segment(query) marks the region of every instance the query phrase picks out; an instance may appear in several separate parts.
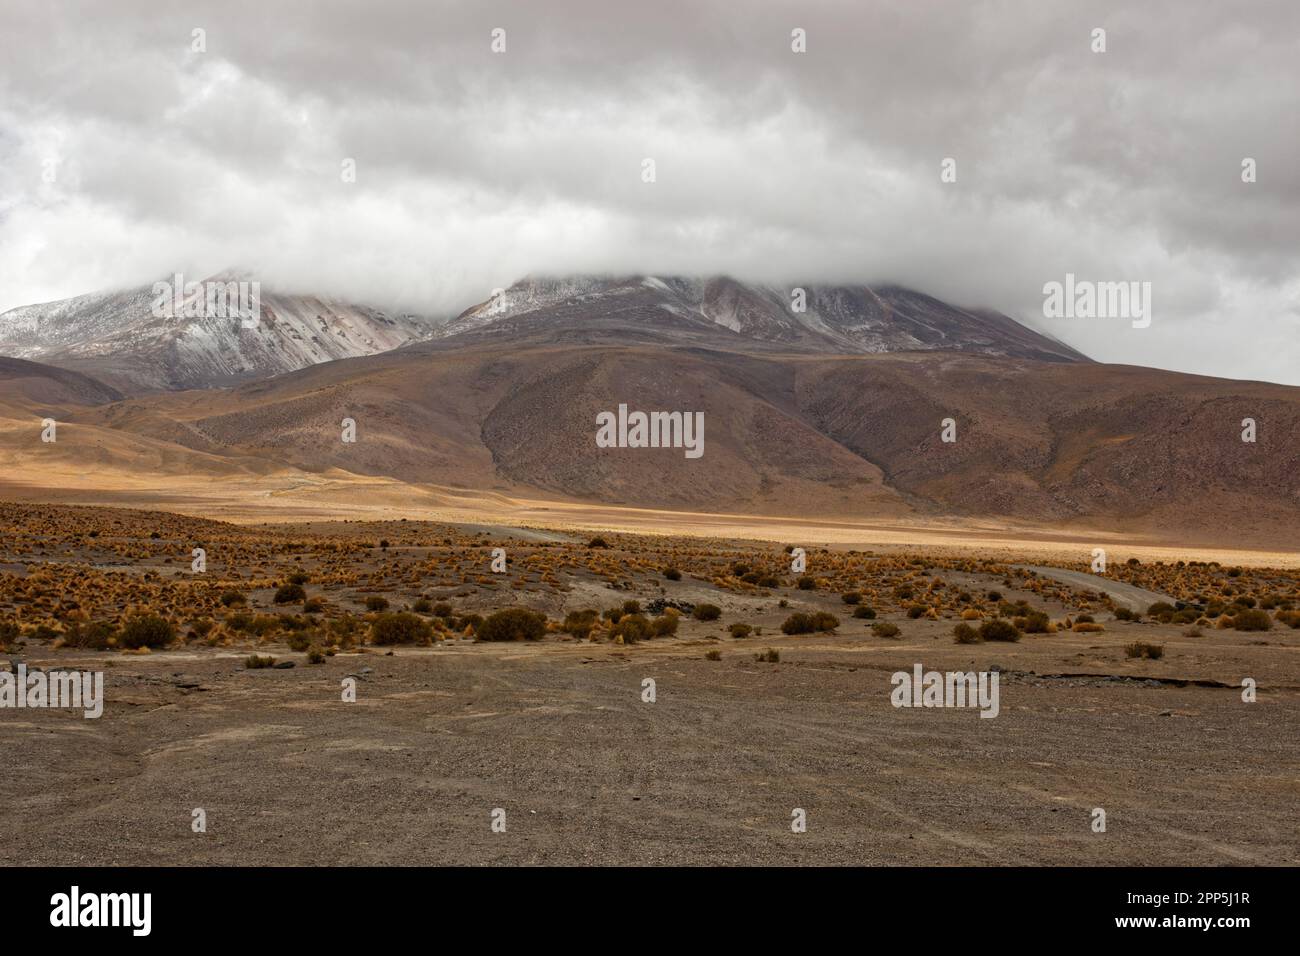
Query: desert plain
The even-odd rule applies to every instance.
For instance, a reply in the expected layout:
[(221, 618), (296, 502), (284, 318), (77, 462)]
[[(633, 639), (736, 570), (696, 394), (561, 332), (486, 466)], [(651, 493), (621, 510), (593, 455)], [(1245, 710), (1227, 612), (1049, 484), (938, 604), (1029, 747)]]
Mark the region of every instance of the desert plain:
[[(11, 668), (103, 672), (103, 716), (53, 709), (0, 710), (8, 768), (0, 785), (0, 863), (13, 864), (1187, 864), (1293, 865), (1300, 861), (1300, 667), (1300, 578), (1288, 554), (1255, 553), (1231, 562), (1117, 545), (1105, 576), (1092, 573), (1085, 541), (950, 536), (927, 544), (856, 540), (841, 527), (782, 544), (778, 534), (718, 535), (713, 521), (670, 516), (595, 533), (555, 512), (508, 525), (484, 507), (455, 521), (347, 519), (209, 520), (167, 511), (11, 502), (0, 506), (0, 623)], [(893, 707), (891, 674), (924, 669), (998, 674), (998, 716), (984, 720), (976, 708)], [(795, 546), (805, 550), (806, 571), (792, 571)], [(509, 607), (518, 618), (493, 627), (493, 615)], [(387, 504), (355, 495), (357, 512)]]

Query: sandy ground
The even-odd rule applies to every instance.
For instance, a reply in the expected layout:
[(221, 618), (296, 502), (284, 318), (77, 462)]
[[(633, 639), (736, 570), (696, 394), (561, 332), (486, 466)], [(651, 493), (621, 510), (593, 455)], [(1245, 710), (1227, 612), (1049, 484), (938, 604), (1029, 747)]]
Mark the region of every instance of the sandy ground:
[[(495, 645), (455, 642), (440, 647), (339, 655), (316, 667), (282, 648), (270, 652), (298, 664), (292, 670), (245, 670), (238, 651), (214, 649), (135, 655), (33, 651), (27, 660), (106, 670), (108, 705), (98, 721), (53, 711), (0, 713), (8, 769), (0, 786), (0, 862), (64, 864), (407, 864), (568, 863), (641, 864), (1300, 864), (1300, 691), (1297, 632), (1271, 633), (1266, 642), (1225, 630), (1185, 639), (1175, 627), (1112, 624), (1105, 633), (1037, 635), (1018, 644), (954, 646), (948, 622), (904, 621), (901, 639), (883, 640), (851, 620), (835, 636), (732, 639), (716, 627), (694, 623), (684, 638), (626, 647), (577, 643)], [(941, 670), (1002, 668), (1001, 714), (982, 720), (974, 709), (896, 709), (890, 705), (890, 674), (918, 663)], [(1161, 661), (1128, 661), (1120, 646), (1136, 636), (1167, 644)], [(1259, 702), (1244, 704), (1237, 686), (1246, 674), (1260, 682)], [(357, 703), (341, 701), (340, 680), (359, 676)], [(789, 829), (795, 807), (807, 811), (807, 833)], [(1106, 809), (1107, 832), (1091, 832), (1091, 811)], [(207, 813), (207, 833), (191, 832), (192, 809)], [(756, 663), (755, 651), (778, 649), (780, 663)], [(506, 811), (506, 833), (491, 830), (493, 809)], [(642, 702), (644, 678), (656, 680), (656, 702)]]
[(1106, 548), (1110, 560), (1176, 561), (1194, 554), (1198, 559), (1242, 566), (1300, 568), (1300, 550), (1245, 548), (1226, 543), (1161, 540), (1083, 527), (1046, 527), (982, 519), (878, 520), (866, 513), (860, 518), (783, 517), (679, 512), (529, 498), (436, 485), (412, 485), (392, 479), (359, 476), (334, 469), (319, 475), (287, 470), (275, 474), (229, 475), (217, 480), (200, 475), (153, 474), (137, 468), (129, 473), (54, 460), (38, 471), (11, 469), (0, 475), (0, 500), (156, 509), (238, 523), (406, 519), (447, 522), (493, 528), (531, 529), (544, 535), (557, 529), (590, 532), (618, 531), (669, 536), (696, 536), (902, 552), (920, 548), (937, 555), (969, 555), (1016, 562), (1030, 556), (1037, 562), (1087, 563), (1096, 547)]

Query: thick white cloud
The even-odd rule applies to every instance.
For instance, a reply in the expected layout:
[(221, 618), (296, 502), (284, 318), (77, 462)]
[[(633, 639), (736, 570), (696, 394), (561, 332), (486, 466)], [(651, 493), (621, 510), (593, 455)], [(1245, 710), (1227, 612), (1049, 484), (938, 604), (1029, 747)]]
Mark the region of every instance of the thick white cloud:
[[(1183, 0), (1124, 3), (1023, 2), (742, 4), (700, 0), (429, 3), (71, 3), (13, 0), (0, 9), (0, 309), (183, 272), (245, 267), (270, 283), (437, 313), (454, 312), (528, 272), (724, 272), (761, 280), (900, 282), (955, 302), (999, 308), (1102, 359), (1300, 385), (1300, 131), (1299, 8), (1293, 2), (1228, 4)], [(1044, 320), (1042, 286), (1069, 273), (1088, 279), (1151, 281), (1155, 320), (1144, 330), (1118, 320)], [(956, 158), (958, 182), (940, 184), (939, 163)], [(1241, 183), (1240, 161), (1257, 159), (1259, 182)], [(808, 53), (790, 52), (790, 30), (807, 30)], [(1093, 27), (1107, 29), (1107, 53), (1089, 50)], [(506, 29), (507, 52), (490, 52), (492, 28)], [(340, 163), (355, 158), (357, 183), (341, 182)], [(207, 52), (190, 52), (193, 29), (206, 30)], [(643, 158), (656, 160), (657, 182), (641, 182)], [(56, 182), (41, 179), (52, 160)]]

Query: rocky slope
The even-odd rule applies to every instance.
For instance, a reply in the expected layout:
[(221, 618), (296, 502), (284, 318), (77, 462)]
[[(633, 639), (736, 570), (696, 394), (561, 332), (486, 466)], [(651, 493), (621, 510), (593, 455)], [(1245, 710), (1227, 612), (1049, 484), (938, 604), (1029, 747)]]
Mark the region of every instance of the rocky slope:
[[(155, 314), (156, 297), (151, 286), (124, 291), (91, 294), (54, 302), (20, 307), (0, 315), (0, 355), (30, 359), (83, 372), (124, 391), (139, 392), (220, 386), (274, 375), (331, 360), (373, 354), (401, 346), (426, 336), (433, 326), (429, 320), (413, 315), (394, 315), (374, 308), (307, 295), (293, 295), (262, 289), (260, 320), (249, 329), (236, 317), (183, 316), (161, 317)], [(213, 281), (233, 281), (235, 277), (221, 276)]]

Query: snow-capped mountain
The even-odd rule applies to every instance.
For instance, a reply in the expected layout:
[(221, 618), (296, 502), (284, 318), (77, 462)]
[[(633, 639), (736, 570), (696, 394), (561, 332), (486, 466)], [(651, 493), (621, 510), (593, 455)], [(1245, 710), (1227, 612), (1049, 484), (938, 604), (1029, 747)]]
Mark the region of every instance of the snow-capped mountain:
[[(332, 360), (380, 353), (426, 337), (435, 325), (433, 320), (310, 295), (292, 295), (261, 289), (258, 321), (244, 321), (230, 309), (187, 308), (196, 302), (194, 294), (174, 302), (151, 287), (90, 294), (54, 302), (24, 306), (0, 314), (0, 355), (29, 359), (82, 372), (128, 392), (205, 387), (269, 376)], [(238, 284), (239, 276), (223, 275), (210, 278), (203, 283)]]
[(594, 332), (620, 326), (629, 333), (676, 332), (685, 340), (722, 336), (730, 345), (744, 341), (817, 352), (859, 353), (944, 350), (1060, 361), (1083, 361), (1084, 355), (995, 311), (957, 308), (929, 296), (902, 288), (811, 284), (783, 287), (742, 283), (730, 278), (616, 277), (527, 277), (466, 311), (434, 333), (435, 338), (462, 335), (503, 337), (585, 326)]
[[(371, 355), (428, 340), (447, 344), (482, 339), (545, 343), (659, 344), (843, 354), (939, 350), (1052, 361), (1087, 361), (1080, 353), (999, 313), (954, 307), (929, 296), (902, 288), (812, 284), (786, 287), (745, 283), (729, 278), (579, 276), (524, 278), (450, 321), (387, 311), (327, 298), (260, 290), (259, 320), (246, 322), (228, 310), (213, 310), (200, 293), (164, 295), (163, 310), (156, 287), (84, 295), (61, 301), (20, 307), (0, 315), (0, 355), (31, 360), (84, 373), (127, 393), (220, 386), (269, 377), (329, 361)], [(224, 273), (202, 284), (237, 284), (241, 277)]]

